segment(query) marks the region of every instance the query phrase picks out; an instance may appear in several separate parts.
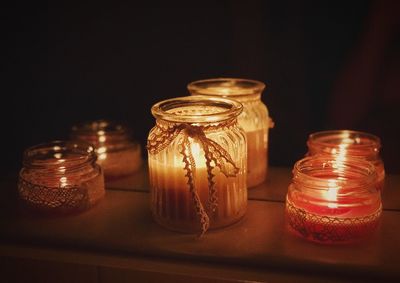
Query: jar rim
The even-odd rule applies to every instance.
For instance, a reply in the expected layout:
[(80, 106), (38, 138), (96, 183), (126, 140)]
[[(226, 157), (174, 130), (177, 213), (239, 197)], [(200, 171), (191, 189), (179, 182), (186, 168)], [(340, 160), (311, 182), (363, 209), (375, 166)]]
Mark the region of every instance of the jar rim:
[[(83, 141), (71, 141), (55, 140), (57, 141), (52, 141), (35, 145), (28, 148), (24, 151), (23, 160), (23, 164), (25, 167), (36, 168), (48, 168), (64, 166), (73, 169), (79, 168), (87, 164), (95, 163), (97, 158), (94, 147), (93, 145)], [(71, 155), (66, 158), (62, 158), (63, 154), (67, 153)]]
[[(310, 184), (309, 188), (316, 189), (326, 189), (326, 183), (330, 180), (335, 180), (335, 185), (344, 186), (347, 188), (355, 188), (362, 189), (374, 185), (377, 179), (377, 173), (374, 164), (366, 160), (352, 157), (344, 157), (346, 158), (332, 156), (318, 155), (306, 157), (296, 162), (293, 169), (293, 180), (296, 182), (300, 182), (303, 184)], [(325, 177), (316, 176), (309, 174), (307, 170), (311, 169), (318, 170), (316, 169), (324, 170), (335, 173), (336, 177), (337, 178), (324, 176)], [(345, 176), (344, 170), (351, 171), (358, 174), (358, 176), (354, 175), (350, 178)], [(336, 171), (332, 171), (332, 169), (337, 169)]]
[[(216, 97), (210, 97), (199, 95), (193, 95), (195, 96), (177, 97), (161, 101), (153, 105), (151, 109), (151, 113), (155, 118), (175, 123), (186, 123), (195, 124), (214, 123), (234, 119), (242, 112), (243, 108), (242, 104), (237, 101), (229, 99)], [(199, 112), (190, 114), (183, 111), (179, 113), (169, 111), (173, 109), (195, 107), (193, 106), (203, 108), (207, 106), (211, 106), (222, 110), (214, 113), (203, 113)]]
[[(190, 92), (196, 94), (212, 96), (231, 97), (236, 97), (234, 98), (242, 97), (251, 96), (259, 94), (266, 88), (266, 84), (260, 81), (248, 79), (240, 78), (225, 78), (214, 78), (194, 81), (188, 84), (187, 87)], [(242, 90), (240, 91), (222, 93), (220, 90), (211, 90), (208, 88), (213, 87), (219, 88), (224, 87), (231, 87), (233, 86), (238, 87)]]
[(100, 135), (109, 134), (122, 135), (127, 133), (127, 127), (121, 123), (114, 121), (104, 119), (100, 119), (98, 120), (88, 121), (82, 122), (77, 124), (72, 127), (72, 132), (74, 133), (85, 134), (92, 134), (94, 133)]
[[(381, 145), (381, 142), (379, 137), (375, 135), (368, 133), (360, 131), (348, 130), (329, 130), (327, 131), (321, 131), (310, 134), (307, 143), (312, 145), (330, 147), (335, 147), (344, 144), (346, 144), (359, 149), (366, 149), (372, 146), (375, 148), (380, 149)], [(353, 141), (353, 143), (342, 143), (346, 139)]]

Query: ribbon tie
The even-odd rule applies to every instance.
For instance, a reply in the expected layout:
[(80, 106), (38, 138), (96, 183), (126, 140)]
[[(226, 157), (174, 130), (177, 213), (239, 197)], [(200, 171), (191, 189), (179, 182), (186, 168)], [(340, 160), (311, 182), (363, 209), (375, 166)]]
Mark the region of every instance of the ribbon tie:
[(169, 125), (162, 125), (158, 122), (148, 139), (147, 148), (150, 154), (154, 155), (160, 152), (169, 146), (179, 134), (183, 133), (183, 137), (178, 145), (179, 151), (183, 156), (182, 161), (184, 164), (185, 175), (189, 189), (195, 208), (195, 210), (200, 222), (200, 237), (208, 230), (210, 223), (210, 219), (200, 199), (195, 185), (196, 171), (196, 166), (195, 159), (192, 152), (190, 138), (198, 142), (201, 146), (204, 152), (204, 156), (206, 163), (209, 194), (207, 210), (211, 213), (215, 211), (218, 206), (218, 202), (217, 191), (215, 187), (214, 175), (212, 171), (217, 166), (226, 177), (234, 177), (238, 174), (239, 169), (235, 164), (228, 152), (216, 142), (206, 137), (204, 130), (209, 128), (206, 126), (197, 126), (185, 123)]

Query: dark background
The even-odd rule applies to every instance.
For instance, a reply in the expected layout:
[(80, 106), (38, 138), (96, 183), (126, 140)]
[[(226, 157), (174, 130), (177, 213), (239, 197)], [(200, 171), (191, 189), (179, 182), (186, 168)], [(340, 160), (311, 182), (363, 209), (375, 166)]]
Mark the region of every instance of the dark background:
[(262, 98), (277, 126), (270, 132), (270, 165), (290, 166), (305, 154), (307, 136), (314, 131), (333, 129), (351, 129), (371, 132), (381, 137), (383, 145), (383, 157), (388, 173), (400, 173), (400, 120), (398, 116), (400, 108), (400, 67), (399, 1), (194, 1), (139, 4), (134, 1), (124, 3), (116, 1), (105, 4), (94, 2), (77, 3), (53, 1), (58, 3), (20, 3), (3, 5), (1, 12), (2, 19), (1, 148), (1, 175), (15, 174), (21, 166), (22, 152), (26, 147), (46, 141), (67, 138), (70, 127), (80, 121), (103, 118), (126, 122), (133, 130), (137, 139), (144, 145), (149, 130), (155, 124), (149, 108), (157, 101), (172, 97), (187, 95), (186, 84), (194, 80), (216, 77), (239, 77), (260, 80), (269, 85)]

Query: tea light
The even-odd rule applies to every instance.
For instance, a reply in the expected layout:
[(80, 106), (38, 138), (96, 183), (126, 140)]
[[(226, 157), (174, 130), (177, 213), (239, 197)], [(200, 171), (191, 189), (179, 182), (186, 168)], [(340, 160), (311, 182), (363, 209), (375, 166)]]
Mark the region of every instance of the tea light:
[(265, 87), (264, 83), (252, 80), (228, 78), (222, 78), (218, 79), (211, 79), (192, 82), (188, 86), (189, 91), (193, 95), (219, 96), (236, 100), (243, 104), (243, 112), (238, 118), (239, 124), (244, 130), (247, 137), (248, 175), (247, 184), (249, 188), (263, 183), (267, 176), (268, 164), (268, 134), (269, 128), (272, 128), (274, 124), (269, 116), (267, 107), (261, 100), (261, 94)]
[(100, 167), (96, 163), (96, 157), (94, 149), (91, 145), (84, 143), (61, 141), (56, 141), (50, 143), (42, 144), (29, 148), (24, 152), (23, 167), (20, 172), (18, 186), (19, 197), (26, 206), (33, 208), (39, 211), (49, 213), (66, 213), (77, 212), (88, 209), (99, 201), (105, 195), (103, 173)]
[(151, 189), (151, 208), (155, 220), (164, 227), (177, 231), (183, 232), (204, 234), (208, 229), (220, 228), (231, 224), (242, 218), (246, 210), (247, 204), (246, 171), (246, 144), (243, 130), (237, 126), (237, 117), (242, 110), (241, 104), (230, 100), (217, 98), (194, 97), (176, 98), (160, 102), (152, 107), (152, 113), (156, 119), (156, 126), (150, 131), (148, 140), (150, 185)]
[(129, 128), (114, 122), (103, 120), (98, 120), (96, 121), (88, 122), (77, 125), (72, 128), (71, 138), (75, 140), (79, 140), (88, 142), (92, 144), (96, 147), (96, 152), (98, 157), (97, 162), (103, 169), (106, 180), (111, 180), (133, 174), (138, 171), (142, 164), (140, 144), (131, 141)]
[(313, 155), (320, 154), (334, 157), (344, 161), (348, 157), (359, 158), (370, 161), (375, 165), (378, 177), (377, 180), (377, 186), (379, 190), (383, 190), (385, 174), (384, 165), (379, 153), (380, 152), (381, 144), (379, 137), (368, 133), (356, 131), (344, 130), (334, 130), (330, 131), (323, 131), (314, 133), (310, 135), (307, 142), (308, 148), (308, 155)]
[(293, 170), (293, 179), (288, 191), (286, 202), (286, 219), (290, 231), (309, 240), (321, 243), (344, 243), (351, 242), (364, 237), (372, 233), (378, 225), (382, 208), (380, 194), (375, 185), (377, 175), (373, 164), (364, 160), (351, 158), (341, 161), (325, 156), (315, 156), (304, 158), (296, 163)]

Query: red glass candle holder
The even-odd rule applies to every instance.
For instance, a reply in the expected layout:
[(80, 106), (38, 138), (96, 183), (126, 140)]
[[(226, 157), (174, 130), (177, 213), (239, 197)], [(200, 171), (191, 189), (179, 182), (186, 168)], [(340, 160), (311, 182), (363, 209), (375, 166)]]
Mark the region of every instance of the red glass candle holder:
[(289, 230), (304, 238), (315, 242), (331, 244), (336, 243), (348, 243), (364, 237), (372, 233), (378, 225), (382, 209), (380, 192), (376, 187), (376, 180), (377, 176), (375, 166), (371, 163), (362, 159), (348, 158), (342, 161), (325, 156), (313, 156), (304, 158), (296, 163), (293, 170), (293, 178), (288, 190), (286, 201), (286, 220)]
[(364, 159), (371, 162), (375, 165), (378, 177), (377, 178), (377, 186), (379, 190), (383, 190), (385, 174), (384, 164), (380, 156), (381, 140), (376, 136), (368, 133), (348, 130), (334, 130), (330, 131), (323, 131), (314, 133), (310, 135), (307, 142), (308, 148), (308, 156), (319, 154), (326, 155), (342, 159), (350, 157)]

